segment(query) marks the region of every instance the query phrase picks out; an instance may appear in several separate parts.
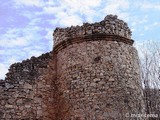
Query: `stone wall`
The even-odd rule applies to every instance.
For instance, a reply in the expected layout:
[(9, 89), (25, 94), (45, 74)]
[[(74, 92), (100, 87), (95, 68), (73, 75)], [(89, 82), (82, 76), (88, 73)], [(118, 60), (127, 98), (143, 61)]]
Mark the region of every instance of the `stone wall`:
[(63, 100), (63, 111), (61, 111), (61, 119), (66, 120), (70, 119), (75, 120), (86, 120), (84, 119), (93, 120), (122, 120), (133, 119), (131, 118), (127, 118), (126, 115), (144, 113), (144, 109), (143, 92), (140, 79), (140, 74), (139, 61), (137, 52), (132, 45), (134, 41), (130, 39), (131, 35), (131, 32), (126, 23), (121, 20), (117, 19), (117, 16), (108, 15), (104, 20), (99, 23), (89, 24), (85, 24), (82, 26), (67, 28), (64, 29), (60, 28), (56, 29), (54, 33), (55, 39), (54, 50), (57, 54), (57, 76), (59, 87), (59, 91), (64, 94), (61, 94), (60, 99)]
[[(50, 116), (48, 114), (52, 113), (54, 118), (54, 110), (55, 110), (53, 102), (55, 88), (54, 81), (55, 81), (52, 75), (54, 75), (54, 64), (50, 65), (49, 64), (49, 60), (54, 59), (52, 53), (46, 53), (37, 58), (33, 57), (30, 59), (22, 61), (22, 63), (16, 63), (12, 65), (11, 66), (8, 73), (7, 72), (6, 78), (3, 82), (3, 80), (0, 81), (0, 120), (45, 120), (49, 119)], [(52, 67), (52, 72), (51, 70)]]
[(75, 44), (69, 46), (62, 50), (58, 52), (57, 57), (57, 71), (58, 81), (60, 85), (59, 89), (63, 94), (61, 99), (64, 99), (66, 104), (64, 106), (65, 111), (62, 114), (63, 120), (73, 119), (85, 120), (86, 118), (90, 120), (105, 120), (114, 119), (125, 120), (126, 118), (125, 114), (130, 113), (128, 114), (134, 113), (136, 114), (144, 112), (144, 104), (142, 94), (142, 89), (140, 80), (138, 59), (137, 56), (137, 52), (133, 46), (127, 45), (122, 42), (111, 41), (107, 41), (103, 40), (97, 41), (92, 41)]
[(132, 47), (134, 41), (131, 38), (131, 31), (125, 22), (112, 15), (108, 15), (100, 22), (94, 23), (92, 24), (86, 23), (81, 26), (62, 28), (56, 28), (53, 34), (54, 36), (54, 46), (52, 52), (44, 54), (37, 58), (33, 57), (29, 60), (22, 61), (22, 63), (12, 64), (5, 80), (0, 82), (0, 120), (130, 120), (133, 119), (125, 115), (133, 113), (144, 113), (144, 105), (142, 89), (140, 78), (139, 63), (137, 52), (133, 46)]

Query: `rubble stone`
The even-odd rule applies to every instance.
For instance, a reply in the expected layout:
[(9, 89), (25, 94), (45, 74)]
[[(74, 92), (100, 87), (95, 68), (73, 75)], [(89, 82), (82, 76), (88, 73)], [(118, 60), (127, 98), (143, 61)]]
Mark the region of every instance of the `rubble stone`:
[[(145, 108), (144, 105), (142, 89), (140, 78), (139, 60), (138, 57), (137, 52), (132, 45), (134, 41), (131, 38), (131, 32), (127, 24), (123, 21), (118, 19), (118, 17), (113, 15), (108, 15), (102, 21), (91, 24), (89, 23), (85, 23), (81, 26), (73, 26), (65, 28), (56, 28), (53, 34), (54, 36), (54, 46), (52, 51), (37, 57), (32, 57), (19, 63), (12, 64), (6, 76), (5, 80), (0, 80), (0, 120), (131, 120), (136, 118), (130, 118), (128, 115), (136, 113), (144, 113)], [(137, 118), (137, 119), (144, 120), (144, 118)]]

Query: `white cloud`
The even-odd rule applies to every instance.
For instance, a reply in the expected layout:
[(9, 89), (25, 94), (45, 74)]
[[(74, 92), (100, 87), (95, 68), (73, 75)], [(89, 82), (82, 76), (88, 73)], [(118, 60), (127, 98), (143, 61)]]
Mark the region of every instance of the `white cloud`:
[(28, 24), (28, 26), (33, 26), (35, 30), (36, 29), (41, 29), (37, 26), (35, 26), (36, 24), (41, 23), (41, 18), (35, 18), (31, 20)]
[[(3, 53), (1, 54), (0, 54), (2, 59), (3, 57), (5, 62), (6, 61), (7, 61), (14, 56), (17, 56), (15, 57), (19, 58), (23, 55), (25, 55), (25, 52), (28, 52), (26, 51), (24, 51), (18, 47), (14, 47), (12, 48), (6, 48), (2, 49), (4, 50), (4, 54)], [(3, 51), (2, 51), (2, 52), (3, 52)]]
[(15, 63), (19, 61), (17, 56), (13, 56), (11, 57), (10, 58), (10, 59), (6, 61), (7, 64), (11, 64)]
[(80, 0), (76, 0), (73, 2), (69, 0), (65, 0), (66, 4), (67, 4), (67, 8), (66, 12), (70, 15), (73, 14), (77, 14), (78, 12), (80, 16), (81, 15), (85, 17), (85, 18), (82, 19), (85, 19), (86, 18), (86, 21), (89, 22), (93, 22), (93, 18), (96, 16), (97, 18), (100, 14), (98, 12), (97, 7), (100, 7), (102, 0), (91, 0), (93, 1), (87, 0), (82, 0), (84, 1)]
[(48, 40), (52, 40), (53, 38), (53, 29), (46, 28), (45, 31), (48, 33), (43, 37)]
[(59, 22), (59, 24), (63, 25), (61, 26), (66, 26), (77, 25), (81, 25), (83, 23), (81, 18), (80, 17), (76, 15), (72, 15), (70, 16), (66, 15), (65, 17), (64, 15), (64, 19), (63, 17)]
[(34, 50), (30, 50), (28, 54), (29, 57), (35, 56), (36, 57), (40, 56), (43, 52), (44, 51)]
[(140, 36), (144, 36), (145, 34), (144, 33), (140, 33)]
[(153, 26), (160, 26), (160, 22), (155, 22), (154, 21)]
[(141, 28), (147, 26), (148, 23), (150, 19), (149, 18), (148, 14), (147, 14), (143, 16), (136, 16), (138, 15), (131, 16), (130, 14), (130, 19), (128, 23), (130, 23), (130, 27), (134, 35), (135, 32), (137, 32), (141, 34), (141, 36), (144, 36), (140, 33), (144, 33), (144, 30), (148, 29), (146, 28)]
[(48, 49), (52, 50), (53, 48), (53, 41), (54, 43), (53, 39), (54, 41), (53, 36), (53, 29), (48, 28), (44, 30), (47, 32), (45, 36), (44, 37), (48, 42)]
[(17, 4), (15, 5), (24, 6), (33, 6), (38, 7), (51, 6), (55, 5), (57, 1), (53, 0), (15, 0), (13, 1)]
[(30, 6), (34, 6), (39, 7), (43, 6), (44, 2), (43, 4), (43, 0), (14, 0), (17, 5), (21, 5)]
[(129, 4), (128, 0), (119, 0), (121, 1), (117, 0), (119, 1), (115, 0), (108, 0), (108, 2), (106, 2), (106, 7), (104, 9), (105, 12), (112, 14), (119, 13), (119, 11), (120, 9), (125, 10), (129, 8)]
[(0, 40), (0, 46), (10, 48), (11, 47), (24, 46), (28, 45), (29, 43), (27, 39), (21, 38), (17, 38), (13, 40), (8, 39), (4, 39)]
[(132, 22), (133, 20), (132, 25), (133, 26), (135, 26), (147, 23), (149, 20), (149, 16), (147, 15), (142, 16), (141, 18), (138, 16), (132, 16)]
[(128, 21), (130, 17), (128, 12), (125, 10), (129, 9), (129, 7), (130, 5), (128, 0), (108, 0), (105, 5), (104, 9), (100, 10), (105, 14), (114, 14), (119, 15), (117, 16), (121, 19), (125, 19), (123, 20)]
[(5, 64), (0, 63), (0, 79), (4, 79), (5, 77), (5, 75), (8, 71), (8, 66), (4, 65)]
[(7, 50), (9, 49), (5, 50), (6, 51), (5, 54), (3, 54), (2, 53), (1, 58), (3, 58), (0, 64), (0, 79), (4, 79), (5, 77), (5, 75), (8, 71), (10, 65), (14, 63), (19, 62), (23, 59), (21, 58), (25, 59), (24, 58), (23, 54), (24, 55), (23, 51), (21, 51), (14, 49)]
[(93, 1), (89, 0), (63, 0), (65, 1), (61, 3), (65, 5), (70, 8), (71, 8), (76, 11), (83, 9), (85, 9), (89, 7), (96, 7), (100, 5), (102, 0), (91, 0)]
[(153, 9), (160, 10), (160, 3), (153, 3), (146, 1), (142, 4), (141, 3), (141, 8), (144, 9)]
[(35, 13), (33, 14), (30, 13), (30, 11), (23, 11), (22, 13), (22, 10), (19, 14), (22, 16), (23, 16), (31, 20), (32, 19), (35, 17)]
[(54, 19), (53, 17), (53, 20), (47, 20), (48, 23), (54, 26), (57, 26), (59, 21), (58, 19)]
[(52, 14), (50, 15), (55, 14), (58, 12), (59, 12), (63, 11), (64, 7), (63, 9), (64, 6), (47, 6), (43, 7), (43, 13), (46, 14)]
[(115, 12), (119, 10), (119, 9), (123, 9), (124, 10), (129, 8), (129, 4), (128, 0), (120, 0), (122, 1), (118, 0), (108, 0), (108, 2), (106, 2), (106, 8), (104, 8), (108, 11)]
[(32, 44), (33, 39), (35, 41), (40, 40), (41, 36), (38, 32), (42, 30), (43, 28), (35, 26), (34, 27), (34, 23), (30, 23), (33, 24), (25, 27), (26, 28), (9, 28), (5, 34), (1, 35), (0, 40), (0, 46), (6, 48), (10, 48), (20, 46), (18, 47), (22, 47)]
[(55, 13), (55, 19), (54, 17), (53, 21), (48, 22), (53, 25), (55, 25), (59, 23), (60, 25), (64, 27), (65, 25), (65, 27), (68, 26), (75, 25), (79, 25), (83, 23), (82, 19), (79, 15), (75, 14), (71, 14), (66, 12), (63, 10), (63, 6), (61, 7), (48, 7), (44, 8), (44, 13), (46, 13), (51, 14), (52, 12), (52, 14)]
[(144, 25), (144, 30), (146, 30), (146, 31), (150, 29), (150, 28), (147, 24), (145, 27)]
[[(62, 25), (66, 26), (67, 23), (69, 23), (69, 24), (68, 26), (77, 24), (81, 24), (82, 22), (82, 15), (84, 20), (85, 18), (87, 22), (93, 22), (93, 21), (95, 14), (97, 18), (98, 16), (102, 15), (97, 13), (99, 12), (95, 9), (101, 5), (102, 0), (91, 0), (93, 1), (87, 0), (61, 0), (63, 1), (59, 2), (59, 5), (55, 6), (51, 6), (53, 5), (43, 7), (43, 12), (39, 13), (40, 14), (46, 14), (55, 15), (56, 19), (55, 17), (54, 23), (57, 23), (57, 19), (59, 21), (60, 25)], [(70, 24), (72, 21), (73, 23), (74, 24)], [(66, 21), (70, 20), (68, 21), (70, 22), (66, 22)], [(71, 20), (72, 18), (73, 20)], [(74, 19), (75, 21), (73, 21)], [(75, 19), (76, 17), (76, 20)]]
[(153, 22), (155, 23), (145, 25), (144, 28), (144, 30), (147, 30), (145, 31), (149, 30), (153, 30), (153, 28), (158, 27), (160, 26), (160, 22)]
[(4, 50), (0, 50), (0, 54), (5, 54), (7, 52)]

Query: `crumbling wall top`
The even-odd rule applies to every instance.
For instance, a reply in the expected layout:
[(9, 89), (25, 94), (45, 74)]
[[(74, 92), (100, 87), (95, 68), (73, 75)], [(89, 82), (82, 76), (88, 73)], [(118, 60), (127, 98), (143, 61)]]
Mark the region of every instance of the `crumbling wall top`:
[(102, 33), (110, 35), (116, 35), (124, 37), (130, 39), (131, 37), (131, 33), (132, 33), (127, 24), (127, 23), (122, 20), (118, 19), (116, 15), (107, 15), (102, 21), (90, 24), (91, 23), (83, 23), (83, 25), (81, 26), (73, 26), (65, 28), (56, 28), (53, 34), (54, 38), (54, 46), (55, 46), (61, 42), (67, 40), (69, 38), (83, 37), (87, 35), (97, 34), (98, 33)]
[(15, 83), (19, 83), (19, 81), (23, 81), (27, 82), (27, 81), (29, 82), (33, 80), (38, 76), (39, 76), (39, 74), (38, 70), (41, 68), (47, 68), (48, 63), (49, 61), (52, 57), (52, 53), (50, 52), (46, 53), (41, 55), (42, 56), (36, 57), (31, 57), (31, 59), (24, 60), (21, 62), (15, 63), (10, 66), (9, 71), (6, 75), (5, 81), (7, 81), (17, 84)]

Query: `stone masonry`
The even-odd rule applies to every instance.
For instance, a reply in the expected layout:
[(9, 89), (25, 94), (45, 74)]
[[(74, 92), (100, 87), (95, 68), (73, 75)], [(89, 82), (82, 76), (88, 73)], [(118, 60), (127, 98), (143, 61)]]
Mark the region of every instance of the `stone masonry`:
[(134, 41), (131, 38), (131, 32), (127, 24), (123, 21), (118, 19), (117, 16), (108, 15), (101, 22), (93, 23), (94, 24), (85, 23), (81, 26), (73, 26), (66, 28), (56, 28), (53, 34), (54, 36), (54, 43), (53, 50), (49, 53), (44, 54), (39, 57), (33, 57), (29, 60), (22, 61), (22, 63), (16, 63), (11, 66), (5, 80), (0, 80), (0, 120), (145, 120), (145, 118), (131, 118), (130, 114), (142, 114), (145, 110), (143, 98), (143, 92), (140, 77), (139, 61), (136, 49), (132, 46)]

